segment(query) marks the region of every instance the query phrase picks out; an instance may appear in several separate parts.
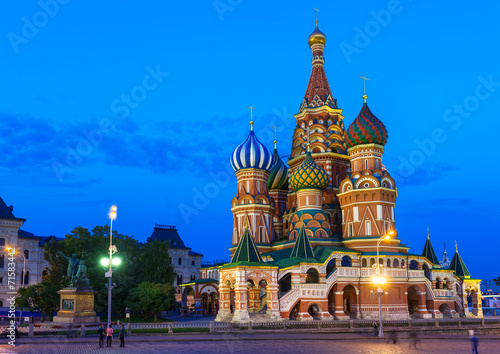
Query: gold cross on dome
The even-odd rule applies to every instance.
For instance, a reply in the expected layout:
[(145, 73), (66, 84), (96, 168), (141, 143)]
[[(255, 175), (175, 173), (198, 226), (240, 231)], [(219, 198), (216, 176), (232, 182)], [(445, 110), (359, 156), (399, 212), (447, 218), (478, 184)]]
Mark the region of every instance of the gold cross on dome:
[(252, 106), (246, 107), (251, 110), (250, 111), (251, 121), (250, 119), (251, 130), (253, 130), (253, 123), (254, 125), (253, 118), (253, 110), (254, 110), (256, 109)]
[(363, 88), (365, 95), (366, 93), (366, 89), (365, 85), (366, 81), (369, 81), (369, 79), (364, 76), (359, 76), (359, 78), (363, 79)]
[(272, 127), (274, 130), (274, 146), (276, 149), (277, 139), (277, 130), (278, 130), (280, 129), (276, 126), (272, 126)]
[(312, 9), (315, 11), (316, 11), (316, 18), (315, 22), (317, 25), (318, 21), (318, 13), (321, 11), (319, 9), (315, 8)]

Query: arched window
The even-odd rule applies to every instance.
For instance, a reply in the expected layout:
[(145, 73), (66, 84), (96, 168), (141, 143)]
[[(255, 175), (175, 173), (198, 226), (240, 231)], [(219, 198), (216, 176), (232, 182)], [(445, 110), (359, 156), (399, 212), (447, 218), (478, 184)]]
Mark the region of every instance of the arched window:
[(29, 283), (29, 271), (27, 271), (25, 276), (24, 277), (24, 273), (25, 272), (21, 271), (21, 276), (20, 280), (22, 285), (23, 281), (22, 281), (24, 278), (24, 285), (30, 284)]
[(391, 267), (391, 263), (390, 259), (387, 259), (386, 265), (388, 268)]
[(375, 265), (375, 260), (376, 259), (372, 258), (370, 260), (370, 267), (373, 267), (374, 263)]
[(5, 239), (4, 238), (0, 238), (0, 246), (5, 246)]
[(350, 257), (348, 256), (344, 256), (342, 259), (341, 266), (344, 267), (350, 267), (352, 266), (352, 262)]
[(448, 279), (445, 278), (443, 281), (443, 289), (448, 289), (448, 285), (449, 283)]
[(400, 267), (399, 266), (399, 262), (398, 259), (394, 259), (393, 263), (393, 267), (396, 268)]
[(427, 279), (431, 280), (430, 270), (428, 266), (424, 263), (423, 265), (424, 275)]
[(3, 301), (0, 300), (0, 307), (3, 307)]
[(26, 259), (29, 259), (29, 250), (25, 249), (27, 250), (24, 250), (24, 255)]
[(405, 267), (405, 263), (403, 259), (401, 262), (401, 267), (404, 268)]
[(180, 256), (178, 259), (178, 265), (182, 265), (182, 259)]
[(328, 275), (334, 271), (336, 267), (336, 259), (334, 258), (328, 262), (326, 269), (326, 274)]
[(362, 261), (362, 267), (367, 267), (367, 262), (366, 258), (363, 258)]
[(413, 261), (410, 261), (409, 265), (409, 269), (413, 270), (417, 270), (418, 268), (417, 262), (415, 260), (411, 260)]
[(319, 283), (319, 274), (317, 270), (313, 268), (311, 268), (307, 271), (306, 276), (306, 283)]
[(368, 161), (369, 160), (365, 159), (365, 169), (368, 169)]

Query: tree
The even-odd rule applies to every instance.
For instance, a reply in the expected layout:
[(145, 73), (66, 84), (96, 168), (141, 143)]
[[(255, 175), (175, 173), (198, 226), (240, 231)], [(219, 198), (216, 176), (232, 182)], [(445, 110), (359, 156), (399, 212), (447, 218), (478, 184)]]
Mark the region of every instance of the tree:
[(147, 281), (152, 283), (169, 284), (173, 284), (176, 274), (173, 265), (168, 262), (169, 256), (169, 247), (167, 242), (156, 240), (140, 245), (137, 262), (137, 269), (140, 273), (140, 278), (142, 282)]
[(497, 286), (500, 286), (500, 277), (499, 277), (495, 279), (493, 279), (493, 280)]
[(171, 284), (157, 284), (149, 282), (143, 282), (136, 287), (130, 290), (129, 295), (125, 302), (132, 311), (142, 311), (146, 320), (148, 319), (150, 314), (154, 316), (154, 322), (158, 321), (158, 315), (175, 307), (175, 298), (174, 289)]
[(15, 302), (17, 307), (27, 309), (31, 312), (40, 312), (42, 317), (42, 322), (45, 321), (46, 315), (51, 316), (57, 309), (59, 305), (59, 296), (57, 293), (59, 286), (50, 283), (44, 280), (40, 283), (19, 289), (18, 294), (19, 294)]

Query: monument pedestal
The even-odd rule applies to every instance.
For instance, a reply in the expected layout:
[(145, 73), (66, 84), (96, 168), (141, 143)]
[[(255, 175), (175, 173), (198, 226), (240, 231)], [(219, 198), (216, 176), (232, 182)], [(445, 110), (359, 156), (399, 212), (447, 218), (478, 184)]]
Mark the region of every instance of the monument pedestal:
[(54, 317), (52, 322), (71, 323), (86, 323), (99, 322), (99, 318), (94, 310), (94, 299), (95, 291), (91, 290), (80, 290), (76, 288), (65, 288), (57, 292), (61, 295), (60, 309)]

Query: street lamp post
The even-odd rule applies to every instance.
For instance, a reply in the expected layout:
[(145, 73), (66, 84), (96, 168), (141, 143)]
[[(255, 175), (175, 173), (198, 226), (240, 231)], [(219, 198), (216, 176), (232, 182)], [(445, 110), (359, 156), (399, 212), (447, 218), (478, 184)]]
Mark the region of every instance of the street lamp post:
[(380, 264), (379, 249), (380, 243), (384, 240), (388, 240), (393, 233), (391, 230), (389, 233), (379, 238), (377, 242), (377, 264), (376, 271), (377, 275), (374, 281), (378, 286), (377, 290), (379, 310), (379, 337), (384, 337), (383, 330), (383, 326), (381, 306), (381, 297), (383, 293), (382, 285), (385, 284), (386, 280), (384, 276), (383, 278), (380, 273)]
[[(8, 252), (11, 248), (12, 249), (14, 254), (21, 254), (23, 257), (23, 270), (21, 282), (21, 286), (24, 288), (26, 269), (25, 270), (26, 262), (26, 258), (24, 252), (18, 253), (15, 248), (10, 247), (6, 247), (6, 248)], [(20, 325), (22, 322), (22, 308), (20, 308)]]
[(112, 240), (112, 230), (113, 220), (115, 220), (117, 216), (117, 208), (114, 204), (110, 209), (108, 215), (110, 219), (110, 235), (109, 258), (109, 267), (108, 271), (106, 275), (108, 278), (108, 324), (107, 322), (108, 328), (111, 324), (111, 313), (112, 291), (112, 266), (113, 254), (117, 249), (113, 247)]

